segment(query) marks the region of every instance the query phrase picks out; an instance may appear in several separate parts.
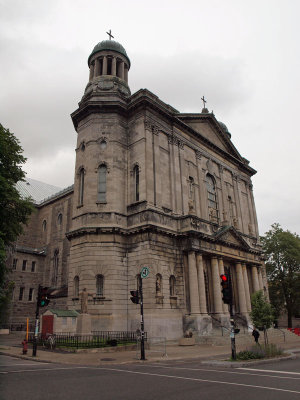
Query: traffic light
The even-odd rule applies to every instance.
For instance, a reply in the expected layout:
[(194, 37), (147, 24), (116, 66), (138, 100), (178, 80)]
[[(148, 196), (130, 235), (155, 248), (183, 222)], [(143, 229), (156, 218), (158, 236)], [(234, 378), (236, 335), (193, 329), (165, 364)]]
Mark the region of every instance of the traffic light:
[(138, 304), (139, 304), (139, 295), (138, 290), (131, 290), (130, 292), (131, 296), (130, 299), (133, 303)]
[(45, 287), (39, 286), (38, 295), (38, 306), (40, 307), (44, 307), (48, 305), (50, 301), (50, 300), (48, 292), (48, 287)]
[(222, 290), (222, 295), (223, 295), (222, 299), (225, 304), (231, 304), (232, 302), (232, 291), (230, 279), (230, 275), (228, 274), (222, 274), (221, 276), (220, 274)]

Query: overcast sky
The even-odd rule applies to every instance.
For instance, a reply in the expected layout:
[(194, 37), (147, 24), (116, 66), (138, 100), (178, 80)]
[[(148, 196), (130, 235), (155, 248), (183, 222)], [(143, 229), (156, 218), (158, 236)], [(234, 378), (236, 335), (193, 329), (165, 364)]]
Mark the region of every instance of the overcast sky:
[(142, 88), (148, 89), (181, 112), (202, 112), (201, 96), (205, 95), (209, 111), (213, 110), (217, 119), (223, 121), (231, 132), (234, 145), (258, 172), (253, 178), (255, 199), (261, 235), (267, 231), (272, 223), (279, 222), (283, 228), (300, 234), (300, 186), (299, 181), (300, 163), (299, 104), (300, 82), (300, 61), (299, 30), (300, 0), (196, 0), (150, 0), (110, 0), (0, 0), (0, 49), (1, 53), (0, 122), (20, 139), (27, 161), (25, 168), (28, 177), (64, 188), (73, 183), (74, 175), (76, 133), (69, 115), (76, 109), (88, 80), (87, 58), (97, 43), (108, 38), (106, 32), (111, 29), (115, 39), (124, 46), (131, 61), (129, 83), (132, 93)]

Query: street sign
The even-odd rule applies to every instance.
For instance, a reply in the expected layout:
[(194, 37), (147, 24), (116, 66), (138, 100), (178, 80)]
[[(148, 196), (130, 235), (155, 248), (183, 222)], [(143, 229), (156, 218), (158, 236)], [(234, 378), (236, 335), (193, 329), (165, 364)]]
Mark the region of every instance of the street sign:
[(149, 276), (149, 272), (150, 272), (148, 267), (143, 267), (141, 270), (141, 278), (147, 278), (148, 274)]

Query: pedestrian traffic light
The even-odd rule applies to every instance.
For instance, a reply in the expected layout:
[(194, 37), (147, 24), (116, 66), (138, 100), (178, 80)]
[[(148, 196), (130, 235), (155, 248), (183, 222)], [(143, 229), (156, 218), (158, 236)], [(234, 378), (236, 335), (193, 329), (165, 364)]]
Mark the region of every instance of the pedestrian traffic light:
[(44, 307), (48, 305), (50, 301), (50, 300), (48, 292), (48, 287), (45, 287), (39, 286), (38, 295), (38, 306), (40, 307)]
[(225, 304), (231, 304), (232, 302), (232, 291), (230, 279), (230, 275), (228, 274), (222, 274), (221, 276), (220, 274), (222, 290), (222, 295), (223, 295), (222, 299)]
[(138, 304), (139, 304), (139, 295), (138, 290), (131, 290), (130, 292), (131, 296), (130, 299), (133, 303)]

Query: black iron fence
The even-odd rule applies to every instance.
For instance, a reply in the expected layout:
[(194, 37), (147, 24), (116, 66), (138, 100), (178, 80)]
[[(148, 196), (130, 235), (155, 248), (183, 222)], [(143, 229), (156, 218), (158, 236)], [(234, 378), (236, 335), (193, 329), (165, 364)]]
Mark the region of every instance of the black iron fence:
[[(91, 335), (63, 334), (59, 333), (45, 336), (44, 338), (40, 333), (38, 336), (37, 344), (40, 345), (52, 348), (54, 347), (63, 348), (72, 348), (76, 349), (81, 348), (96, 348), (112, 346), (123, 345), (136, 343), (140, 336), (138, 332), (132, 331), (94, 331)], [(32, 343), (33, 342), (34, 334), (30, 333), (28, 341)], [(145, 332), (145, 340), (147, 340), (147, 332)]]

